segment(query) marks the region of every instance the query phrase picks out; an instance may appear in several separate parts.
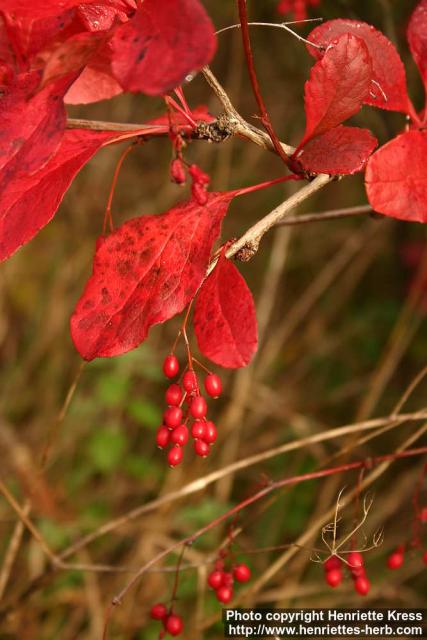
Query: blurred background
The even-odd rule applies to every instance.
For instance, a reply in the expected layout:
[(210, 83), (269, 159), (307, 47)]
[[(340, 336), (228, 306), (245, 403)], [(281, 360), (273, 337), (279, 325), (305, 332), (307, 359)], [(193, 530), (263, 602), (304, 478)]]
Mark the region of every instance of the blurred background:
[[(218, 426), (219, 440), (206, 460), (196, 459), (188, 445), (183, 465), (171, 471), (155, 443), (155, 431), (161, 421), (166, 383), (160, 369), (181, 325), (179, 317), (152, 329), (144, 345), (123, 357), (98, 360), (83, 367), (69, 336), (69, 317), (90, 273), (95, 241), (100, 232), (113, 172), (124, 144), (102, 150), (76, 178), (53, 222), (6, 263), (0, 271), (0, 306), (1, 407), (0, 440), (2, 482), (30, 516), (52, 549), (59, 554), (74, 541), (154, 499), (238, 460), (339, 426), (390, 414), (426, 362), (427, 272), (423, 260), (426, 232), (424, 226), (370, 216), (276, 228), (265, 237), (255, 259), (239, 266), (255, 297), (261, 338), (259, 353), (249, 368), (235, 372), (217, 371), (224, 380), (224, 396), (209, 403), (210, 416)], [(363, 531), (369, 538), (379, 528), (384, 528), (384, 544), (366, 553), (365, 561), (372, 588), (364, 600), (355, 592), (349, 576), (335, 591), (326, 585), (321, 565), (312, 561), (310, 549), (322, 547), (320, 526), (344, 485), (351, 494), (360, 479), (356, 472), (282, 489), (241, 513), (232, 526), (242, 529), (233, 547), (238, 559), (248, 562), (254, 575), (248, 589), (235, 589), (244, 605), (292, 607), (371, 605), (401, 607), (426, 605), (427, 570), (420, 549), (409, 550), (400, 571), (389, 572), (386, 557), (399, 544), (409, 543), (413, 521), (412, 500), (425, 458), (394, 462), (370, 487), (375, 499)], [(268, 482), (339, 463), (395, 451), (413, 435), (415, 447), (427, 444), (421, 421), (410, 421), (360, 444), (360, 434), (304, 446), (223, 477), (190, 496), (182, 497), (126, 522), (78, 551), (68, 561), (134, 570), (165, 548), (203, 526)], [(0, 621), (0, 640), (96, 640), (102, 635), (105, 607), (131, 576), (127, 573), (62, 570), (53, 573), (41, 544), (27, 531), (23, 531), (7, 501), (0, 497), (0, 606), (11, 605)], [(252, 28), (257, 70), (269, 111), (280, 139), (295, 145), (304, 131), (303, 90), (313, 60), (299, 41), (278, 29)], [(170, 142), (154, 139), (131, 153), (125, 161), (112, 206), (115, 225), (139, 214), (162, 212), (189, 194), (169, 181)], [(206, 577), (229, 529), (230, 521), (200, 538), (185, 554), (183, 564), (196, 565), (181, 571), (176, 609), (185, 619), (184, 638), (221, 638), (220, 606), (206, 586)], [(214, 190), (242, 187), (282, 175), (282, 163), (273, 155), (245, 141), (232, 139), (217, 145), (194, 141), (184, 155), (210, 173)], [(417, 2), (406, 0), (323, 0), (310, 17), (363, 19), (386, 33), (396, 44), (407, 68), (409, 92), (418, 110), (423, 107), (423, 89), (405, 39), (406, 21)], [(160, 625), (148, 619), (152, 603), (170, 598), (179, 550), (142, 578), (113, 615), (110, 638), (157, 639)], [(239, 31), (221, 33), (212, 68), (242, 115), (253, 123), (256, 110), (244, 65)], [(163, 112), (162, 100), (128, 95), (94, 105), (68, 109), (71, 117), (139, 123)], [(223, 227), (223, 239), (237, 237), (297, 188), (279, 186), (233, 201)], [(318, 212), (367, 203), (361, 174), (332, 183), (303, 204), (298, 213)], [(404, 128), (404, 117), (364, 107), (353, 123), (370, 128), (382, 144)], [(222, 109), (200, 75), (184, 89), (190, 105), (206, 104), (215, 116)], [(237, 23), (235, 2), (204, 2), (218, 29)], [(274, 0), (249, 3), (252, 20), (280, 21)], [(426, 407), (427, 382), (422, 380), (405, 404), (406, 413)], [(360, 516), (360, 496), (344, 510), (343, 527), (350, 527)], [(300, 540), (304, 549), (270, 549)], [(40, 458), (48, 451), (46, 471), (40, 472)], [(427, 548), (427, 530), (420, 534)], [(310, 25), (298, 29), (308, 35)]]

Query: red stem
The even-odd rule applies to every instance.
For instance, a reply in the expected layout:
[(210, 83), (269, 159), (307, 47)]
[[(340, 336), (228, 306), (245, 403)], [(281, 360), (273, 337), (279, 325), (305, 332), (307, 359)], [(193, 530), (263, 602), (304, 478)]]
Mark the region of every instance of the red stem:
[(290, 166), (290, 160), (288, 156), (285, 152), (275, 132), (268, 114), (265, 103), (262, 96), (255, 68), (254, 60), (250, 40), (246, 0), (238, 0), (238, 6), (239, 14), (245, 58), (254, 96), (258, 105), (260, 118), (262, 123), (270, 138), (276, 152), (286, 165)]
[(268, 181), (249, 186), (250, 187), (243, 188), (235, 191), (236, 196), (244, 195), (260, 190), (264, 189), (276, 184), (285, 182), (293, 180), (300, 180), (304, 179), (304, 177), (294, 174), (288, 176), (284, 176)]

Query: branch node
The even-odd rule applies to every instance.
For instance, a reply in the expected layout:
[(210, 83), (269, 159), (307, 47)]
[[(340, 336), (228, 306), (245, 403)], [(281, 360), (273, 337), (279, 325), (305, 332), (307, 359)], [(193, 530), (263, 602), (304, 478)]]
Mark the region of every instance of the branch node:
[(254, 239), (254, 240), (247, 242), (234, 256), (236, 260), (243, 262), (247, 262), (251, 260), (257, 252), (259, 247), (260, 239)]
[(211, 142), (220, 143), (232, 136), (236, 129), (238, 122), (225, 113), (221, 113), (214, 122), (209, 123), (203, 122), (199, 122), (193, 134), (194, 138), (207, 140)]

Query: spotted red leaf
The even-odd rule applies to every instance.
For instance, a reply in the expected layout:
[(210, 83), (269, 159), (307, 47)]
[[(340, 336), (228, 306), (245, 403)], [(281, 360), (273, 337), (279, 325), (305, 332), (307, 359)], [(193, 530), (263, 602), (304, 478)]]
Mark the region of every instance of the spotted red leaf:
[(346, 174), (352, 174), (363, 170), (369, 157), (377, 145), (377, 140), (368, 130), (340, 125), (312, 139), (306, 144), (298, 155), (298, 159), (304, 169), (314, 173), (327, 173), (331, 175)]
[(337, 41), (329, 46), (324, 55), (312, 68), (310, 78), (306, 83), (305, 91), (306, 130), (301, 145), (311, 138), (335, 127), (359, 111), (362, 104), (369, 92), (371, 86), (372, 70), (372, 63), (366, 46), (362, 40), (350, 34), (342, 34)]
[(183, 310), (195, 294), (205, 275), (213, 243), (219, 234), (221, 222), (235, 193), (209, 193), (207, 205), (202, 206), (191, 200), (178, 205), (161, 215), (145, 215), (129, 220), (107, 237), (101, 237), (98, 241), (93, 266), (93, 272), (71, 318), (71, 333), (75, 346), (84, 359), (90, 360), (96, 357), (107, 357), (122, 354), (138, 346), (145, 338), (151, 326), (164, 322)]
[(413, 12), (408, 25), (407, 36), (412, 55), (419, 69), (427, 90), (427, 0), (421, 0)]
[(246, 366), (250, 361), (257, 349), (258, 337), (255, 307), (252, 295), (245, 281), (233, 263), (222, 254), (215, 268), (206, 280), (201, 288), (196, 300), (194, 315), (194, 326), (199, 348), (204, 355), (218, 365), (229, 368), (235, 368)]
[[(350, 33), (364, 40), (372, 61), (374, 83), (371, 84), (372, 95), (368, 94), (365, 99), (365, 103), (385, 109), (408, 113), (409, 108), (409, 99), (407, 94), (405, 70), (399, 54), (390, 40), (372, 26), (366, 23), (353, 20), (340, 19), (324, 22), (310, 33), (309, 40), (314, 43), (326, 47), (333, 41), (345, 33)], [(322, 58), (322, 52), (307, 44), (308, 51), (316, 58)]]
[(112, 51), (112, 69), (115, 77), (126, 91), (140, 91), (152, 95), (165, 93), (182, 83), (187, 75), (198, 70), (210, 61), (215, 51), (216, 41), (213, 25), (199, 0), (144, 0), (132, 19), (116, 29), (111, 41)]
[(68, 130), (65, 134), (56, 152), (43, 167), (31, 175), (21, 175), (12, 181), (7, 178), (0, 180), (0, 260), (6, 259), (20, 247), (34, 237), (38, 231), (50, 221), (56, 212), (65, 193), (75, 176), (101, 146), (118, 138), (117, 132), (94, 132), (86, 130)]
[(374, 210), (392, 217), (410, 221), (427, 222), (427, 132), (413, 130), (402, 134), (393, 139), (372, 155), (368, 163), (366, 173), (366, 187), (369, 201)]

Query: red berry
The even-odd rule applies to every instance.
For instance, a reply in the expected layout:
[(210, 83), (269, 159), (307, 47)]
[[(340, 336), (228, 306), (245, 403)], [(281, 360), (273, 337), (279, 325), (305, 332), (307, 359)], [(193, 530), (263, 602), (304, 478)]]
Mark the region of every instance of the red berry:
[(175, 446), (170, 449), (168, 453), (168, 462), (170, 466), (170, 467), (174, 467), (181, 463), (181, 462), (183, 458), (183, 450), (180, 446)]
[(213, 422), (209, 421), (203, 424), (205, 424), (205, 432), (202, 438), (206, 443), (210, 445), (214, 443), (216, 441), (217, 437), (217, 430)]
[(228, 571), (223, 571), (223, 585), (230, 587), (232, 587), (234, 579), (232, 573)]
[(198, 439), (204, 439), (204, 437), (206, 433), (206, 424), (208, 423), (201, 421), (197, 420), (193, 423), (192, 427), (191, 432), (193, 438)]
[(208, 175), (199, 168), (196, 164), (192, 164), (189, 168), (189, 172), (194, 182), (207, 185), (210, 181), (210, 176)]
[(233, 574), (235, 579), (239, 582), (243, 583), (249, 581), (251, 576), (251, 572), (249, 568), (246, 564), (242, 563), (243, 564), (236, 565), (233, 570)]
[(192, 184), (191, 191), (194, 199), (198, 204), (202, 206), (206, 204), (208, 200), (208, 194), (206, 190), (205, 186), (196, 182)]
[(354, 552), (349, 553), (347, 557), (347, 559), (349, 566), (351, 570), (355, 569), (357, 570), (363, 567), (364, 566), (364, 562), (362, 554), (358, 552), (352, 551)]
[(427, 566), (427, 551), (425, 552), (424, 552), (423, 556), (423, 560), (424, 564), (426, 564)]
[(191, 393), (197, 389), (198, 387), (197, 377), (193, 369), (188, 369), (190, 370), (186, 371), (183, 377), (182, 382), (183, 387), (187, 393)]
[(197, 419), (205, 418), (207, 411), (207, 404), (205, 398), (202, 396), (195, 396), (192, 400), (190, 407), (190, 412), (193, 417)]
[(167, 409), (164, 413), (164, 422), (166, 426), (172, 429), (180, 425), (182, 418), (182, 413), (183, 415), (182, 409), (178, 407), (172, 406)]
[(167, 613), (167, 609), (165, 605), (162, 603), (158, 603), (154, 605), (153, 606), (150, 611), (150, 617), (155, 620), (162, 620), (166, 617)]
[(166, 391), (165, 398), (167, 405), (177, 406), (180, 404), (183, 395), (181, 387), (176, 383), (170, 385)]
[(223, 581), (223, 572), (220, 570), (214, 570), (209, 574), (208, 579), (208, 584), (211, 588), (215, 590), (217, 589), (222, 585)]
[(197, 439), (194, 443), (194, 447), (195, 451), (196, 454), (201, 457), (205, 457), (209, 454), (210, 448), (208, 444), (202, 440)]
[(187, 427), (184, 423), (174, 429), (171, 434), (171, 442), (182, 447), (187, 443), (189, 436), (189, 432)]
[(229, 586), (220, 586), (216, 591), (216, 597), (219, 602), (226, 604), (230, 602), (233, 596), (233, 589)]
[(368, 594), (371, 586), (369, 581), (366, 576), (361, 576), (356, 579), (354, 583), (355, 589), (360, 595), (364, 596)]
[(401, 567), (404, 561), (404, 554), (397, 551), (390, 555), (387, 561), (387, 564), (388, 568), (393, 570), (397, 569)]
[(210, 374), (206, 376), (204, 382), (205, 388), (208, 395), (214, 398), (219, 397), (222, 391), (222, 384), (221, 380), (219, 376), (215, 374)]
[(175, 158), (171, 163), (170, 168), (170, 172), (171, 180), (177, 184), (184, 184), (186, 179), (185, 169), (182, 162), (180, 158)]
[(331, 570), (326, 572), (325, 575), (325, 579), (328, 585), (332, 587), (333, 588), (335, 588), (341, 583), (342, 579), (342, 571), (339, 569), (333, 569)]
[(427, 507), (423, 507), (420, 512), (420, 516), (419, 516), (422, 523), (427, 523)]
[(165, 628), (168, 633), (173, 636), (177, 636), (181, 634), (183, 630), (184, 626), (182, 617), (174, 614), (170, 614), (167, 618), (165, 622)]
[(163, 365), (163, 369), (164, 375), (168, 378), (173, 378), (178, 374), (179, 370), (179, 364), (178, 360), (175, 355), (171, 354), (165, 357)]
[(333, 555), (327, 559), (324, 563), (324, 567), (325, 571), (330, 571), (338, 569), (340, 569), (342, 565), (342, 560), (335, 555)]
[(160, 426), (157, 432), (156, 439), (157, 446), (162, 449), (168, 445), (170, 437), (170, 432), (168, 428), (166, 426), (162, 425), (163, 426)]

